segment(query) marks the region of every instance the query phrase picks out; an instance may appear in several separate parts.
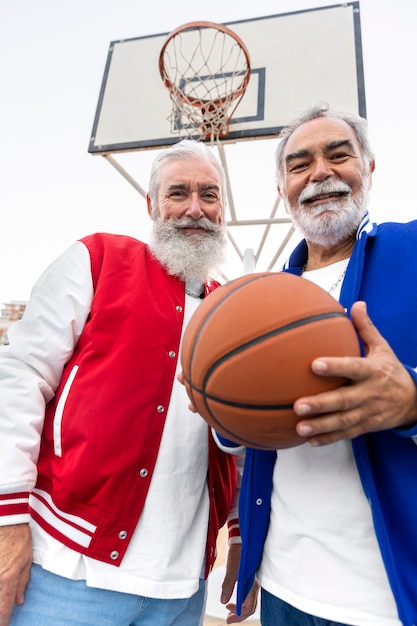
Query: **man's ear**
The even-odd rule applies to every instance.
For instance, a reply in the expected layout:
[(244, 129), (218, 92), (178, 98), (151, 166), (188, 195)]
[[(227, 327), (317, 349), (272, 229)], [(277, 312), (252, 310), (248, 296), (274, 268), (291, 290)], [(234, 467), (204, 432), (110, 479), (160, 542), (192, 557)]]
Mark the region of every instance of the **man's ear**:
[[(282, 193), (280, 185), (277, 185), (278, 194), (282, 201), (282, 198), (283, 200)], [(288, 214), (289, 212), (287, 208), (287, 204), (288, 203), (284, 202), (284, 208), (286, 213)]]
[(152, 204), (151, 199), (148, 193), (146, 195), (146, 200), (148, 213), (149, 217), (153, 220)]
[(370, 162), (369, 167), (370, 171), (369, 189), (371, 189), (372, 185), (372, 175), (375, 169), (375, 161), (373, 158)]

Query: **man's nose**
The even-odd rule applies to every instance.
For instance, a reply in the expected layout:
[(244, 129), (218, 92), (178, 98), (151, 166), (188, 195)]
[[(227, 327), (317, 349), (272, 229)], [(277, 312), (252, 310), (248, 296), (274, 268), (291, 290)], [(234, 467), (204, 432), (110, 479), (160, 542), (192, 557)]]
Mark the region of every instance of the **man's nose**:
[(191, 217), (196, 220), (204, 215), (203, 209), (202, 211), (200, 199), (198, 193), (191, 193), (189, 205), (186, 211), (186, 215)]
[(333, 175), (333, 171), (330, 164), (327, 159), (321, 158), (315, 160), (312, 166), (311, 173), (311, 181), (322, 181), (329, 177)]

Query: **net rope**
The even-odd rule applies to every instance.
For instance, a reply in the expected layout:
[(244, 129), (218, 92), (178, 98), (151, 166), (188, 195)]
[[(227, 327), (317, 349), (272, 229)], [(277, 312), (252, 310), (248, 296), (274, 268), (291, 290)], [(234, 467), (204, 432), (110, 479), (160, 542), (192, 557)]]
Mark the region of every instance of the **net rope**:
[(199, 26), (179, 31), (168, 40), (161, 52), (160, 65), (161, 76), (169, 90), (172, 103), (172, 110), (169, 119), (172, 133), (178, 134), (181, 139), (188, 138), (208, 140), (212, 143), (229, 133), (229, 120), (239, 103), (245, 91), (250, 75), (249, 59), (247, 52), (233, 35), (218, 29), (214, 26)]

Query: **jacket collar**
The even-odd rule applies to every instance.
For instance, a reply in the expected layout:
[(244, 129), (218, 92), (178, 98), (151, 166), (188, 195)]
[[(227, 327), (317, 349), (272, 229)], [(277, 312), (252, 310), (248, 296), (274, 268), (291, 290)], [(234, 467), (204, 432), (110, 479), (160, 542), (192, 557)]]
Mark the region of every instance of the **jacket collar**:
[[(308, 252), (306, 242), (304, 238), (296, 247), (284, 265), (282, 269), (294, 274), (300, 274), (307, 260)], [(364, 234), (370, 234), (377, 226), (370, 221), (369, 211), (366, 211), (358, 227), (356, 234), (356, 240), (359, 241)]]

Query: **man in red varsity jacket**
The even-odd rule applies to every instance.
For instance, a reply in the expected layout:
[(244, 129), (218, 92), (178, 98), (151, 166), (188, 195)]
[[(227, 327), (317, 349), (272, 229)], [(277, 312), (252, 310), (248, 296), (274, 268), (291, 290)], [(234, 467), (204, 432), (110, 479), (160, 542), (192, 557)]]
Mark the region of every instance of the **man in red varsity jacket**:
[[(184, 387), (177, 382), (178, 357), (183, 329), (202, 298), (218, 285), (208, 278), (223, 259), (226, 239), (224, 221), (225, 185), (223, 169), (209, 147), (186, 139), (158, 155), (152, 167), (147, 204), (153, 227), (149, 246), (133, 238), (100, 233), (76, 242), (44, 272), (34, 288), (23, 319), (11, 328), (8, 346), (1, 349), (0, 364), (0, 625), (155, 626), (197, 626), (203, 622), (207, 577), (213, 565), (218, 528), (235, 516), (232, 505), (236, 484), (235, 460), (218, 449), (203, 419), (189, 411)], [(236, 562), (240, 546), (231, 539), (230, 560)], [(228, 599), (229, 584), (223, 592), (223, 600)]]

